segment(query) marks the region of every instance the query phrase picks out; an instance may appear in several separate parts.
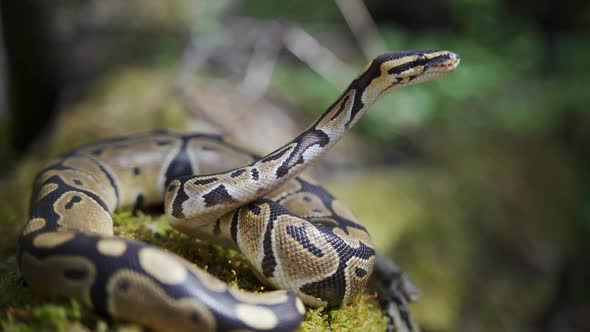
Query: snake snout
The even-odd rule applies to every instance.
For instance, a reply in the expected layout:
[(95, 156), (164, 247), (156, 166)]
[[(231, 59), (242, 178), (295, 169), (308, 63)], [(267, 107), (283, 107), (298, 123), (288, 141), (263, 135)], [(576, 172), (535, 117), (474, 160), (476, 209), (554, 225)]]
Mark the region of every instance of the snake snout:
[(452, 71), (456, 69), (460, 62), (460, 56), (456, 53), (449, 51), (444, 51), (429, 59), (427, 66), (429, 68), (438, 69), (442, 69), (446, 71)]

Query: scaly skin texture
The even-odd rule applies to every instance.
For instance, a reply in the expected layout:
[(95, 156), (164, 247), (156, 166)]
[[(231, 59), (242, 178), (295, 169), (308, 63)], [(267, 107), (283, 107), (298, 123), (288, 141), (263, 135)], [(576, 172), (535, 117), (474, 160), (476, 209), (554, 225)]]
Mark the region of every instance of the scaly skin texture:
[[(413, 84), (441, 76), (455, 69), (459, 62), (458, 56), (448, 51), (389, 52), (372, 61), (315, 123), (289, 143), (266, 156), (260, 157), (212, 135), (185, 135), (161, 131), (113, 139), (77, 149), (58, 158), (38, 174), (31, 202), (30, 218), (19, 240), (19, 268), (24, 279), (39, 293), (69, 296), (105, 315), (136, 322), (157, 330), (187, 330), (218, 331), (241, 330), (284, 331), (296, 329), (305, 311), (302, 301), (311, 306), (334, 306), (348, 302), (364, 288), (373, 268), (375, 253), (370, 237), (351, 212), (322, 188), (310, 181), (296, 176), (343, 136), (381, 95), (397, 87)], [(243, 252), (262, 281), (283, 290), (261, 294), (253, 294), (233, 289), (179, 257), (143, 243), (113, 237), (112, 213), (117, 207), (159, 204), (163, 201), (172, 225), (181, 232), (236, 247)]]

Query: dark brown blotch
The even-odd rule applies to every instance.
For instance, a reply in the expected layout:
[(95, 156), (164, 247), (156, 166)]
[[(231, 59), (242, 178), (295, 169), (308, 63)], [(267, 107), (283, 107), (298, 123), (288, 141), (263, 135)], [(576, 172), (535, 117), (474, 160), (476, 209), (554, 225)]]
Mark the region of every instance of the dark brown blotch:
[(82, 198), (80, 196), (76, 195), (75, 196), (71, 196), (73, 197), (66, 203), (65, 208), (66, 209), (70, 209), (74, 206), (73, 205), (82, 201)]
[(252, 168), (254, 169), (251, 169), (251, 176), (252, 180), (257, 181), (259, 180), (259, 172), (256, 168)]
[(230, 174), (231, 179), (232, 178), (235, 178), (241, 175), (247, 171), (244, 169), (239, 169), (237, 170), (236, 170)]
[(298, 136), (293, 142), (297, 144), (289, 156), (277, 169), (276, 174), (278, 178), (280, 178), (288, 174), (290, 170), (298, 164), (304, 163), (303, 154), (310, 148), (317, 145), (323, 147), (329, 143), (330, 139), (327, 134), (320, 130), (311, 129)]
[(236, 201), (228, 192), (224, 185), (222, 184), (203, 196), (205, 202), (205, 206), (208, 207), (215, 206), (221, 204), (226, 204), (235, 203)]
[(193, 184), (196, 185), (205, 185), (218, 181), (218, 178), (216, 177), (212, 177), (210, 178), (200, 178), (194, 181)]
[[(189, 197), (184, 190), (183, 186), (179, 185), (177, 189), (178, 189), (178, 191), (175, 198), (172, 203), (172, 215), (177, 218), (183, 218), (184, 216), (182, 204), (187, 200), (189, 199)], [(175, 186), (174, 184), (169, 186), (169, 190), (170, 192), (170, 188), (174, 187), (175, 190), (176, 184)]]
[(172, 192), (178, 188), (178, 185), (175, 183), (171, 183), (173, 184), (168, 185), (167, 190), (167, 192)]
[(366, 276), (368, 272), (364, 269), (358, 267), (355, 269), (355, 273), (357, 277), (362, 278)]
[(274, 226), (274, 222), (272, 220), (267, 223), (267, 226), (264, 234), (263, 243), (263, 247), (264, 255), (261, 264), (262, 271), (263, 275), (267, 278), (273, 277), (275, 268), (277, 264), (273, 250), (272, 245), (272, 234)]
[(261, 211), (261, 207), (256, 203), (252, 203), (247, 206), (247, 207), (249, 211), (255, 215), (260, 215)]

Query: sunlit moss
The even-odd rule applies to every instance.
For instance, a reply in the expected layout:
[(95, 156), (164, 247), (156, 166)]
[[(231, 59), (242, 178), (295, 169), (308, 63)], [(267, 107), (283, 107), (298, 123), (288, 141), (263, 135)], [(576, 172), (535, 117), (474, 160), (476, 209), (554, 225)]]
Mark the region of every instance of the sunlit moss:
[(337, 309), (327, 310), (321, 308), (308, 310), (305, 320), (302, 325), (301, 330), (306, 332), (317, 331), (349, 331), (380, 332), (385, 331), (388, 322), (376, 305), (374, 301), (367, 296), (361, 296), (350, 304), (341, 307)]

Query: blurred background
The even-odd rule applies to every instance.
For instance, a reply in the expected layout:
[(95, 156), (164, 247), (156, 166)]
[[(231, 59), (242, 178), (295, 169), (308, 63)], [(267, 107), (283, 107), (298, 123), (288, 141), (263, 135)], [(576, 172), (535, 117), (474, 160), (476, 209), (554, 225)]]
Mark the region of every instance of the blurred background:
[(269, 0), (79, 1), (1, 0), (0, 9), (2, 43), (0, 53), (0, 229), (6, 238), (0, 243), (1, 271), (15, 270), (7, 258), (14, 256), (17, 233), (24, 222), (32, 177), (48, 158), (84, 143), (102, 138), (163, 127), (183, 131), (217, 132), (265, 154), (286, 142), (319, 116), (369, 59), (387, 50), (418, 49), (450, 49), (460, 54), (463, 62), (455, 73), (438, 81), (397, 91), (380, 101), (350, 133), (310, 173), (353, 209), (371, 232), (380, 251), (395, 259), (422, 292), (422, 299), (411, 307), (423, 331), (590, 331), (590, 85), (590, 2), (569, 0), (436, 0), (408, 1), (350, 0)]

